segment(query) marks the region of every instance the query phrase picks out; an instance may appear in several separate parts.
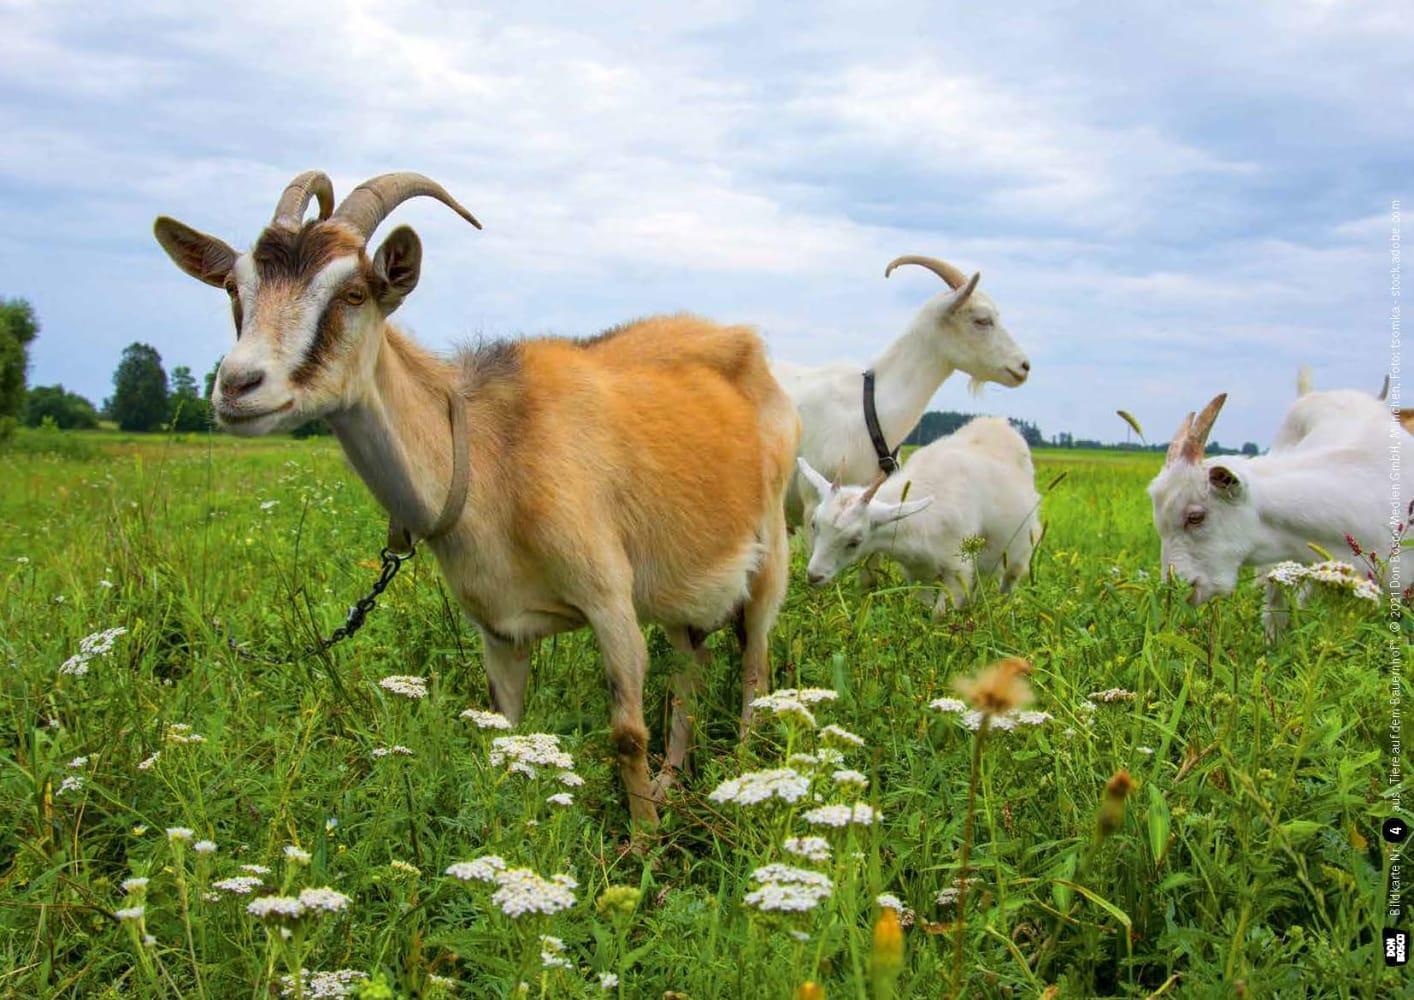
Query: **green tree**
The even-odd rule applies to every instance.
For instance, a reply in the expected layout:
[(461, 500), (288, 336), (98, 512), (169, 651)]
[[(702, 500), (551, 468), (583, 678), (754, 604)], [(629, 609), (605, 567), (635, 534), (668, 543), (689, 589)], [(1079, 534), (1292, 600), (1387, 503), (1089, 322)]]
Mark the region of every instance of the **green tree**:
[(22, 420), (28, 427), (39, 427), (47, 417), (60, 429), (90, 429), (98, 426), (98, 415), (91, 402), (78, 394), (66, 391), (62, 385), (36, 387), (28, 392)]
[(126, 348), (113, 377), (115, 393), (108, 404), (109, 413), (123, 431), (147, 431), (160, 428), (168, 416), (168, 392), (167, 377), (156, 349), (147, 344), (133, 343)]
[(8, 299), (0, 298), (0, 421), (7, 422), (12, 428), (14, 420), (21, 414), (25, 400), (25, 388), (29, 364), (28, 347), (39, 333), (40, 325), (31, 305), (22, 298)]
[(172, 390), (169, 400), (171, 424), (176, 431), (199, 431), (208, 429), (212, 422), (211, 406), (208, 400), (198, 394), (195, 380), (189, 367), (179, 365), (173, 369), (171, 380)]

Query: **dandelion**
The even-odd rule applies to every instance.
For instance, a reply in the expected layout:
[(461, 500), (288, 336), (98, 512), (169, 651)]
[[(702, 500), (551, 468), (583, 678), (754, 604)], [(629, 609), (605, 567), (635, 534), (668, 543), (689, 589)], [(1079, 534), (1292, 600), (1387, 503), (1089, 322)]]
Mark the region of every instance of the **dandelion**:
[(339, 912), (347, 908), (350, 902), (350, 897), (329, 887), (324, 887), (303, 889), (299, 894), (298, 901), (307, 911), (319, 911), (331, 913)]
[(806, 795), (809, 789), (809, 779), (792, 768), (782, 768), (744, 773), (738, 777), (723, 782), (708, 795), (710, 800), (720, 803), (735, 803), (739, 805), (752, 805), (775, 798), (788, 803), (794, 803)]
[(287, 845), (283, 851), (285, 857), (292, 863), (302, 865), (308, 865), (312, 857), (308, 851), (302, 849), (295, 845)]
[(216, 852), (217, 846), (214, 841), (208, 839), (204, 839), (195, 842), (193, 845), (194, 852), (199, 855), (208, 855)]
[(551, 804), (564, 807), (572, 806), (573, 802), (573, 794), (566, 792), (549, 795), (546, 801)]
[(426, 697), (428, 692), (426, 679), (415, 675), (391, 675), (381, 679), (378, 683), (380, 687), (394, 694), (414, 700), (419, 700)]
[(119, 920), (125, 922), (136, 922), (142, 920), (145, 914), (145, 908), (142, 904), (114, 910), (114, 916)]
[(150, 770), (159, 760), (161, 756), (161, 751), (156, 751), (137, 765), (138, 770), (145, 771)]
[(867, 787), (869, 780), (864, 774), (856, 770), (842, 769), (833, 771), (832, 778), (835, 784), (855, 786), (862, 789)]
[(863, 738), (835, 724), (828, 724), (820, 730), (820, 737), (825, 740), (830, 740), (857, 747), (861, 747), (865, 745)]
[(537, 776), (541, 767), (553, 768), (559, 771), (572, 771), (574, 764), (571, 755), (561, 749), (558, 736), (541, 733), (532, 733), (493, 738), (488, 760), (494, 766), (507, 766), (510, 771), (532, 777)]
[(460, 713), (460, 717), (471, 721), (479, 728), (485, 730), (491, 729), (496, 730), (510, 730), (513, 724), (501, 713), (469, 708)]
[(984, 669), (974, 677), (957, 683), (957, 688), (964, 698), (974, 708), (988, 715), (999, 715), (1030, 703), (1033, 697), (1024, 676), (1031, 670), (1029, 662), (1016, 657), (1009, 657), (999, 661)]
[(56, 795), (62, 795), (68, 792), (77, 792), (83, 789), (86, 779), (82, 776), (75, 776), (71, 775), (64, 778), (61, 783)]
[(262, 886), (263, 882), (261, 878), (253, 876), (234, 876), (229, 878), (216, 881), (212, 883), (213, 888), (226, 892), (238, 895), (248, 895)]
[(786, 839), (783, 844), (783, 849), (788, 853), (818, 863), (829, 862), (831, 855), (831, 848), (827, 840), (819, 836), (808, 836), (804, 837), (791, 837)]
[(121, 882), (121, 888), (127, 893), (140, 893), (145, 891), (150, 881), (147, 877), (131, 877)]
[(166, 834), (169, 841), (173, 843), (182, 842), (190, 842), (194, 836), (194, 832), (191, 828), (183, 827), (166, 828)]
[(498, 874), (506, 870), (506, 862), (498, 855), (487, 855), (471, 861), (455, 863), (446, 869), (444, 873), (463, 881), (475, 881), (494, 882)]
[(556, 875), (547, 880), (529, 869), (519, 868), (499, 872), (495, 878), (498, 888), (492, 895), (492, 902), (506, 915), (514, 919), (529, 914), (551, 915), (568, 909), (574, 905), (575, 897), (572, 890), (578, 886), (574, 879), (565, 875)]
[(853, 824), (867, 827), (883, 820), (883, 814), (866, 803), (857, 803), (853, 806), (843, 805), (826, 805), (805, 812), (802, 817), (810, 825), (841, 828)]

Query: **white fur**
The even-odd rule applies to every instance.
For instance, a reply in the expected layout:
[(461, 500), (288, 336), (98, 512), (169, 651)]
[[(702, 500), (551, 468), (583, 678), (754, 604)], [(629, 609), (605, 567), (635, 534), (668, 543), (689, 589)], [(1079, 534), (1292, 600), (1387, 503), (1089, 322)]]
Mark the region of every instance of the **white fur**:
[[(1023, 438), (1002, 418), (977, 418), (953, 435), (919, 449), (879, 488), (871, 502), (863, 503), (863, 486), (833, 486), (803, 458), (797, 461), (803, 485), (819, 502), (812, 516), (813, 545), (808, 570), (811, 583), (825, 583), (846, 566), (876, 553), (888, 554), (900, 563), (910, 581), (942, 584), (935, 610), (941, 614), (950, 604), (963, 607), (971, 596), (977, 574), (1002, 577), (1003, 590), (1027, 575), (1034, 546), (1039, 537), (1039, 504), (1030, 452)], [(978, 536), (986, 541), (974, 559), (962, 558), (963, 541)]]
[[(1161, 566), (1192, 585), (1194, 604), (1234, 590), (1242, 566), (1266, 568), (1280, 561), (1312, 562), (1321, 559), (1307, 544), (1316, 543), (1338, 558), (1353, 560), (1344, 538), (1348, 533), (1366, 548), (1384, 553), (1389, 547), (1391, 516), (1400, 521), (1404, 512), (1391, 509), (1391, 470), (1408, 436), (1384, 405), (1363, 392), (1337, 390), (1305, 393), (1290, 407), (1267, 455), (1251, 458), (1224, 456), (1196, 462), (1179, 459), (1166, 466), (1149, 486), (1156, 528), (1161, 540)], [(1237, 483), (1226, 491), (1213, 486), (1214, 470), (1225, 470)], [(1271, 616), (1278, 595), (1269, 587), (1267, 617), (1269, 635), (1280, 628)], [(1201, 524), (1188, 523), (1193, 516), (1201, 516)]]
[[(956, 302), (959, 293), (949, 290), (934, 296), (916, 315), (906, 331), (874, 360), (876, 409), (884, 436), (890, 447), (897, 447), (914, 428), (943, 381), (959, 370), (971, 375), (974, 392), (988, 381), (1015, 387), (1026, 380), (1028, 359), (1001, 323), (996, 305), (984, 292), (975, 289), (962, 303)], [(807, 367), (776, 361), (772, 371), (798, 409), (802, 424), (800, 456), (828, 477), (838, 476), (841, 483), (865, 484), (877, 475), (878, 461), (864, 421), (862, 402), (864, 365), (846, 363)], [(797, 473), (787, 494), (787, 518), (792, 525), (809, 524), (815, 492), (806, 488)]]

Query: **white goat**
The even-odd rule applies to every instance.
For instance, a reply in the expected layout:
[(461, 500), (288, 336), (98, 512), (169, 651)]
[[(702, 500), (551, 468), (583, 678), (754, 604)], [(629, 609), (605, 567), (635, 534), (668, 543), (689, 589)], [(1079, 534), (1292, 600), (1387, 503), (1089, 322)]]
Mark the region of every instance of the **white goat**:
[[(940, 385), (957, 369), (971, 375), (974, 390), (989, 381), (1013, 387), (1024, 383), (1031, 365), (1002, 324), (994, 300), (977, 289), (980, 273), (968, 278), (952, 264), (926, 257), (904, 256), (892, 261), (885, 270), (886, 277), (899, 265), (916, 264), (936, 273), (950, 288), (932, 298), (920, 309), (905, 332), (871, 363), (875, 376), (876, 409), (882, 433), (890, 449), (897, 448), (917, 424)], [(807, 367), (775, 361), (772, 372), (795, 404), (803, 423), (799, 455), (843, 484), (868, 484), (879, 474), (879, 461), (866, 426), (862, 405), (864, 367), (850, 362)], [(796, 474), (787, 493), (787, 521), (793, 526), (808, 525), (815, 500)]]
[[(1302, 394), (1287, 412), (1267, 455), (1249, 458), (1231, 456), (1203, 459), (1206, 441), (1227, 394), (1217, 396), (1196, 416), (1190, 412), (1171, 442), (1164, 467), (1149, 486), (1155, 525), (1161, 540), (1161, 566), (1192, 585), (1190, 599), (1194, 605), (1234, 590), (1242, 566), (1269, 567), (1281, 561), (1312, 562), (1318, 558), (1308, 543), (1320, 544), (1332, 553), (1347, 553), (1346, 535), (1378, 551), (1386, 550), (1392, 513), (1399, 521), (1403, 512), (1390, 509), (1390, 470), (1409, 435), (1387, 407), (1364, 392), (1337, 390)], [(1278, 587), (1268, 583), (1264, 622), (1269, 638), (1274, 638), (1284, 623), (1284, 603)]]
[[(898, 472), (867, 487), (831, 484), (802, 457), (796, 461), (802, 477), (820, 501), (813, 514), (813, 545), (807, 574), (812, 585), (824, 584), (846, 566), (877, 552), (889, 555), (899, 562), (911, 582), (940, 584), (934, 611), (940, 616), (951, 606), (965, 607), (973, 591), (976, 574), (1000, 577), (1004, 592), (1028, 574), (1033, 547), (1039, 538), (1039, 503), (1030, 451), (1022, 436), (1002, 418), (976, 418), (949, 437), (938, 440), (916, 451)], [(983, 540), (980, 551), (964, 553), (964, 542), (977, 537)], [(905, 500), (905, 491), (919, 498)]]

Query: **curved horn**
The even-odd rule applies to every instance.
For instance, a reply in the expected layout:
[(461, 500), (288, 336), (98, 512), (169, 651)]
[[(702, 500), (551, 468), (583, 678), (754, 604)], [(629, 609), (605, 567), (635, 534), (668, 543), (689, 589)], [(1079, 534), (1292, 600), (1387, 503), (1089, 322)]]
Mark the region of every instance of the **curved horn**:
[(333, 209), (334, 197), (332, 184), (327, 175), (319, 171), (307, 171), (298, 175), (287, 185), (278, 202), (272, 219), (274, 223), (288, 223), (298, 228), (301, 224), (311, 198), (318, 198), (320, 219), (328, 219)]
[(1387, 373), (1384, 377), (1383, 385), (1377, 397), (1377, 400), (1382, 402), (1387, 401), (1390, 387), (1390, 377)]
[(1194, 420), (1184, 452), (1185, 456), (1195, 462), (1201, 459), (1212, 427), (1227, 397), (1225, 392), (1214, 397), (1203, 409)]
[(1190, 435), (1195, 415), (1193, 412), (1189, 412), (1179, 426), (1174, 435), (1168, 448), (1165, 461), (1166, 467), (1180, 460), (1183, 456), (1185, 447)]
[(902, 265), (913, 264), (921, 266), (940, 276), (954, 290), (963, 287), (969, 279), (965, 274), (952, 265), (939, 259), (915, 255), (905, 255), (896, 258), (887, 265), (885, 273), (887, 279), (895, 268)]
[(386, 217), (403, 201), (419, 196), (431, 196), (446, 205), (478, 229), (482, 228), (479, 222), (439, 184), (423, 175), (413, 172), (396, 172), (377, 176), (361, 184), (342, 200), (332, 216), (349, 224), (367, 240)]
[(858, 502), (866, 507), (871, 502), (878, 490), (884, 483), (888, 476), (881, 470), (873, 481), (861, 495)]

